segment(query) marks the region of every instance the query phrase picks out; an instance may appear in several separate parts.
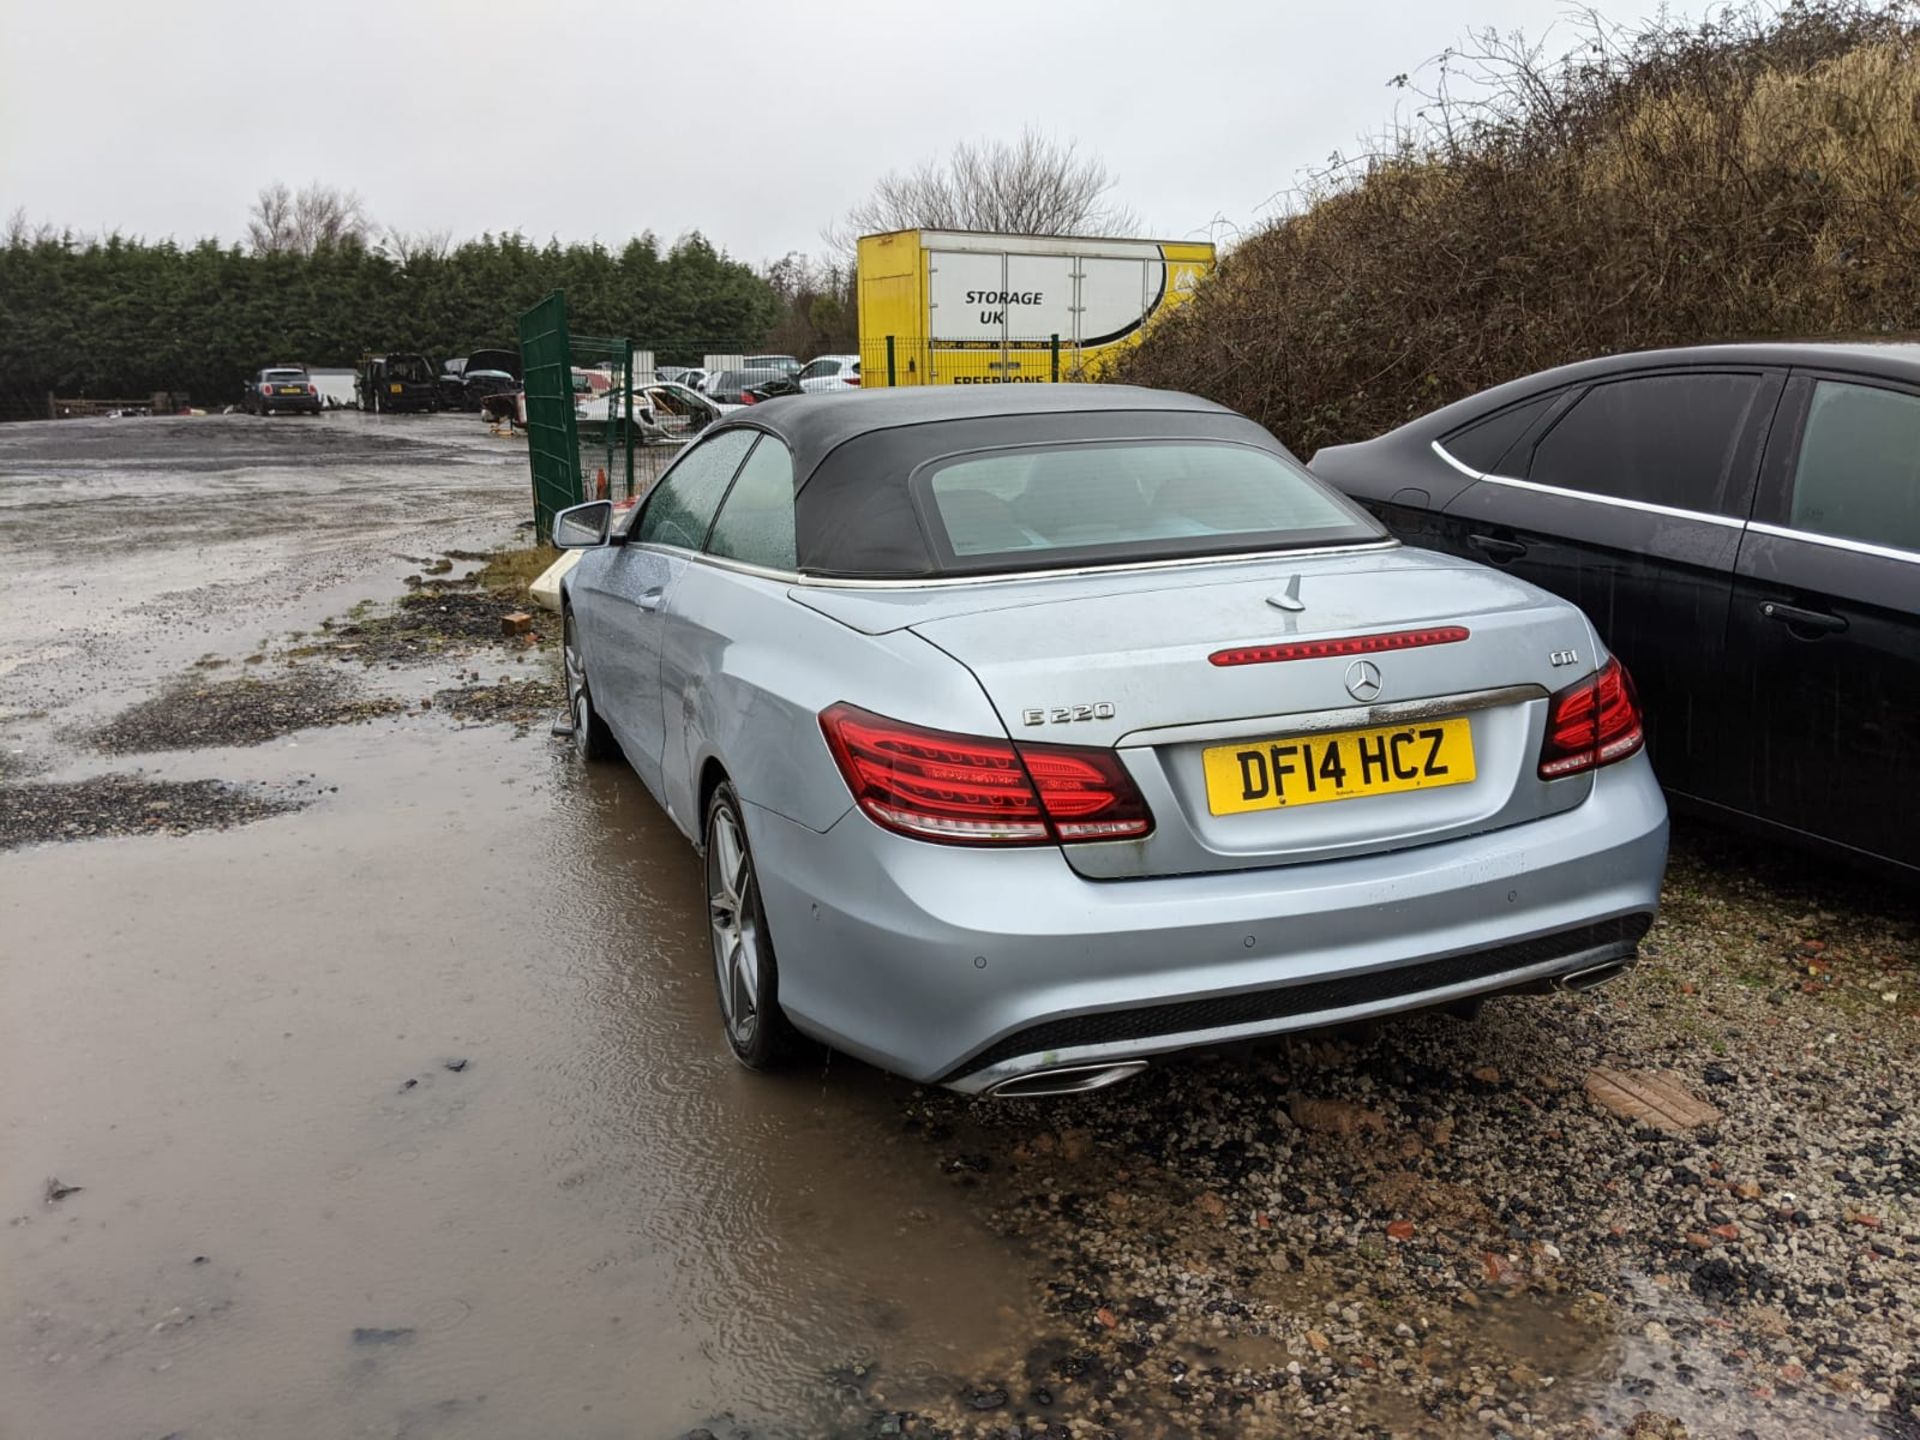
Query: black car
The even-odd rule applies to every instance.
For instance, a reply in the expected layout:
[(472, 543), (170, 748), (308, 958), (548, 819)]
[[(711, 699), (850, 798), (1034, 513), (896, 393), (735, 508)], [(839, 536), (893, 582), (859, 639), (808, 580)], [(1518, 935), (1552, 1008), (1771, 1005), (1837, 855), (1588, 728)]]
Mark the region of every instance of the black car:
[(451, 358), (443, 361), (441, 370), (436, 379), (442, 409), (464, 408), (464, 371), (467, 361), (463, 358)]
[(780, 371), (768, 368), (724, 370), (710, 377), (705, 388), (706, 395), (719, 404), (734, 405), (753, 403), (746, 395), (746, 391), (782, 378)]
[(485, 400), (490, 396), (518, 391), (522, 386), (519, 357), (515, 351), (497, 348), (476, 350), (463, 362), (460, 407), (470, 411), (479, 412)]
[(741, 392), (741, 403), (758, 403), (771, 399), (806, 394), (794, 375), (777, 372), (772, 378), (746, 387)]
[(305, 366), (292, 362), (260, 369), (244, 387), (241, 408), (249, 413), (267, 416), (277, 412), (318, 414), (322, 408), (322, 399)]
[(1370, 441), (1320, 450), (1312, 469), (1362, 502), (1408, 542), (1490, 563), (1578, 603), (1639, 684), (1655, 769), (1675, 800), (1845, 853), (1920, 870), (1920, 343), (1725, 345), (1614, 356), (1540, 373), (1453, 404)]
[(425, 356), (414, 352), (362, 356), (356, 383), (360, 409), (372, 413), (435, 411), (442, 407), (437, 370)]

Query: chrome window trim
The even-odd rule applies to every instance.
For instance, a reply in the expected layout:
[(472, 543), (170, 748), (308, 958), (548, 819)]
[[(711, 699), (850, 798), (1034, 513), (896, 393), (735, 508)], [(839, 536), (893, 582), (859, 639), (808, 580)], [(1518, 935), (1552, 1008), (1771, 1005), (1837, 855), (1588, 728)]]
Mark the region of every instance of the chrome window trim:
[(1462, 472), (1489, 483), (1612, 507), (1673, 518), (1700, 522), (1731, 529), (1745, 529), (1747, 522), (1737, 518), (1619, 497), (1605, 496), (1518, 478), (1474, 471), (1452, 456), (1434, 440), (1432, 447), (1441, 458)]
[(1438, 440), (1433, 440), (1430, 446), (1437, 456), (1454, 469), (1476, 480), (1486, 478), (1484, 473), (1471, 468), (1444, 448)]
[(796, 571), (761, 566), (727, 557), (718, 556), (706, 551), (688, 552), (694, 562), (754, 577), (790, 584), (797, 583), (802, 579)]
[(1377, 552), (1401, 548), (1401, 541), (1388, 537), (1376, 541), (1354, 542), (1341, 545), (1114, 563), (1094, 566), (1066, 567), (974, 575), (883, 578), (831, 577), (802, 572), (797, 576), (799, 585), (823, 589), (933, 589), (1033, 581), (1212, 565), (1227, 565)]
[(1920, 564), (1920, 553), (1895, 547), (1882, 545), (1761, 522), (1752, 522), (1749, 527), (1754, 532), (1782, 539), (1802, 541), (1812, 544), (1914, 564)]

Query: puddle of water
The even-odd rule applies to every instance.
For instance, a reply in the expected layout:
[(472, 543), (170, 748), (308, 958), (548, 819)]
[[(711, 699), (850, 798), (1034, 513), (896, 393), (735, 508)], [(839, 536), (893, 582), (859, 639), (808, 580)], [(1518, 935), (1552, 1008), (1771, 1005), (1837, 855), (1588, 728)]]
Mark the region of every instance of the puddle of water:
[[(1601, 1434), (1627, 1434), (1644, 1411), (1677, 1418), (1690, 1436), (1754, 1436), (1790, 1440), (1817, 1432), (1825, 1440), (1866, 1440), (1886, 1434), (1869, 1416), (1813, 1396), (1776, 1403), (1772, 1393), (1754, 1394), (1759, 1378), (1745, 1369), (1726, 1367), (1703, 1337), (1727, 1323), (1693, 1298), (1657, 1287), (1640, 1275), (1626, 1275), (1634, 1301), (1623, 1315), (1584, 1296), (1527, 1294), (1485, 1299), (1478, 1310), (1455, 1313), (1453, 1324), (1433, 1331), (1425, 1359), (1431, 1372), (1449, 1380), (1478, 1365), (1495, 1381), (1489, 1403), (1523, 1399), (1536, 1419), (1551, 1426), (1583, 1421)], [(1365, 1416), (1397, 1436), (1438, 1437), (1453, 1434), (1405, 1395), (1385, 1390), (1362, 1401)]]
[[(999, 1348), (1030, 1300), (1025, 1262), (981, 1228), (925, 1150), (900, 1132), (897, 1082), (845, 1061), (773, 1080), (746, 1074), (727, 1057), (713, 1013), (697, 864), (630, 774), (614, 766), (584, 776), (544, 741), (422, 723), (301, 736), (298, 745), (155, 759), (153, 773), (286, 778), (292, 765), (339, 789), (299, 816), (187, 839), (107, 841), (18, 852), (0, 860), (0, 1129), (7, 1158), (0, 1269), (0, 1432), (11, 1434), (250, 1434), (669, 1435), (725, 1412), (801, 1435), (823, 1434), (841, 1405), (830, 1370), (867, 1362), (890, 1407), (952, 1388), (972, 1357)], [(40, 1195), (51, 1175), (84, 1189), (51, 1206)]]

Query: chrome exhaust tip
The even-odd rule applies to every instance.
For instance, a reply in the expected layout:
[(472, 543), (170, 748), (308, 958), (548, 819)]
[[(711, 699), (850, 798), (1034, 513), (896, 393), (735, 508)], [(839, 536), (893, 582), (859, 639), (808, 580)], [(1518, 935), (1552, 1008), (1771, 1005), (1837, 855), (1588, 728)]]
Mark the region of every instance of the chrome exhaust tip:
[(1102, 1064), (1062, 1066), (1016, 1076), (1000, 1082), (987, 1092), (992, 1098), (1005, 1099), (1052, 1097), (1085, 1093), (1111, 1086), (1148, 1068), (1148, 1062), (1142, 1060)]
[(1634, 959), (1614, 959), (1563, 974), (1555, 978), (1555, 987), (1563, 991), (1578, 992), (1589, 991), (1614, 980), (1625, 974), (1636, 963)]

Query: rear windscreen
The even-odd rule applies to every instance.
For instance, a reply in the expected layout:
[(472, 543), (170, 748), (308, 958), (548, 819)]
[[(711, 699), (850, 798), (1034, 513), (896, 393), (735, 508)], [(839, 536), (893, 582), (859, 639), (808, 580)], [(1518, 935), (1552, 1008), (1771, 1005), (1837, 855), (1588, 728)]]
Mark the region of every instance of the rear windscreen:
[(966, 455), (939, 462), (917, 476), (921, 508), (931, 521), (945, 569), (967, 571), (1161, 559), (1378, 539), (1382, 534), (1369, 518), (1279, 454), (1247, 445), (1186, 440), (1070, 444)]

